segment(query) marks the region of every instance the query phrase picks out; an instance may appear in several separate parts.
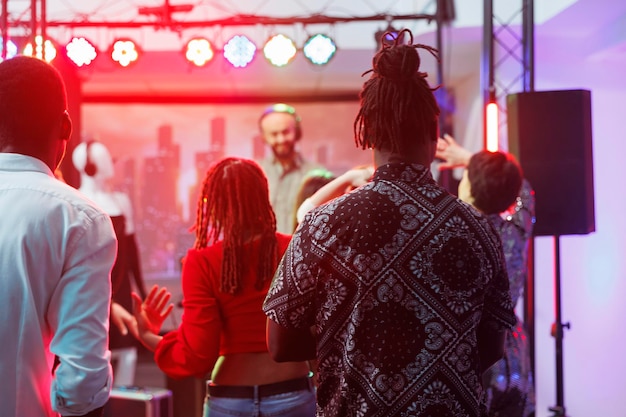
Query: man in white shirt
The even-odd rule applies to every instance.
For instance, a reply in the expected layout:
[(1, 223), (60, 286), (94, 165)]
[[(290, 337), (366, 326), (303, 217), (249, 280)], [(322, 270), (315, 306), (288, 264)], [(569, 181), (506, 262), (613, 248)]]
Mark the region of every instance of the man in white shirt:
[(52, 66), (38, 59), (19, 56), (0, 63), (0, 285), (0, 342), (0, 373), (3, 383), (0, 392), (0, 417), (61, 416), (100, 416), (104, 405), (108, 399), (112, 380), (107, 336), (111, 293), (110, 274), (115, 257), (117, 243), (109, 216), (70, 186), (55, 178), (54, 173), (65, 153), (72, 126), (66, 109), (67, 103), (64, 83), (59, 74)]

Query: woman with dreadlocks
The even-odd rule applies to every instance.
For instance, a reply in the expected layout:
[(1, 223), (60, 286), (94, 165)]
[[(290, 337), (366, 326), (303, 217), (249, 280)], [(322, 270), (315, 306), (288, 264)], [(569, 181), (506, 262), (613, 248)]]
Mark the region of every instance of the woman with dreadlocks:
[(164, 288), (153, 287), (144, 302), (135, 294), (135, 315), (138, 327), (138, 336), (145, 346), (155, 352), (155, 360), (160, 369), (173, 378), (210, 375), (204, 410), (205, 417), (278, 415), (285, 416), (313, 416), (315, 412), (315, 395), (306, 362), (276, 363), (268, 354), (265, 339), (266, 318), (261, 308), (276, 267), (290, 240), (290, 236), (276, 232), (276, 220), (269, 201), (268, 184), (264, 173), (254, 161), (231, 157), (220, 160), (207, 171), (198, 202), (194, 249), (189, 250), (184, 260), (182, 274), (183, 308), (182, 322), (178, 329), (159, 336), (160, 327), (172, 308), (169, 302), (169, 292)]
[(369, 182), (308, 212), (296, 232), (277, 270), (263, 307), (268, 319), (268, 346), (273, 358), (280, 362), (317, 358), (317, 416), (399, 417), (404, 416), (477, 417), (481, 415), (482, 372), (502, 356), (505, 331), (515, 323), (503, 254), (498, 235), (485, 217), (438, 185), (429, 171), (437, 147), (439, 107), (420, 67), (420, 58), (410, 32), (404, 29), (393, 44), (385, 46), (375, 54), (371, 74), (360, 93), (360, 108), (354, 126), (357, 147), (373, 149), (375, 172)]

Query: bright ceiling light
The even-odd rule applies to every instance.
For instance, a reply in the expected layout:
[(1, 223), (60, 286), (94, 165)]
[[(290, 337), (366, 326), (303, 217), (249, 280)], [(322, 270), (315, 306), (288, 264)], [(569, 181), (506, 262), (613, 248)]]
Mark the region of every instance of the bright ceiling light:
[(203, 66), (209, 62), (214, 57), (214, 53), (213, 48), (211, 44), (207, 39), (203, 38), (192, 38), (186, 45), (184, 53), (187, 60), (195, 65), (199, 67)]
[[(9, 59), (14, 57), (17, 53), (18, 49), (16, 45), (13, 41), (9, 39), (6, 43), (7, 44), (6, 59)], [(2, 53), (4, 45), (4, 42), (2, 42), (2, 37), (0, 37), (0, 62), (4, 61), (3, 60), (2, 58), (3, 54)]]
[(249, 39), (245, 36), (241, 35), (236, 35), (229, 40), (224, 46), (223, 49), (224, 57), (235, 67), (241, 68), (246, 66), (253, 60), (256, 53), (256, 45)]
[(66, 45), (66, 53), (69, 58), (79, 67), (86, 66), (90, 64), (97, 56), (97, 51), (93, 44), (86, 39), (82, 37), (73, 37), (71, 41)]
[(136, 62), (139, 56), (139, 52), (136, 45), (132, 40), (124, 39), (119, 39), (114, 42), (112, 46), (111, 57), (114, 61), (119, 63), (122, 67), (126, 67), (132, 63)]
[(287, 65), (295, 57), (297, 50), (294, 42), (289, 38), (284, 35), (280, 34), (274, 36), (267, 41), (263, 49), (264, 55), (269, 62), (273, 65), (279, 67)]
[(27, 56), (35, 57), (39, 59), (45, 60), (47, 62), (51, 62), (57, 56), (57, 51), (53, 43), (47, 38), (44, 43), (41, 35), (37, 35), (35, 38), (35, 49), (30, 41), (24, 48), (23, 54)]
[(310, 37), (305, 43), (303, 48), (303, 52), (306, 58), (312, 63), (316, 65), (326, 65), (334, 55), (337, 49), (333, 40), (325, 34), (317, 34)]

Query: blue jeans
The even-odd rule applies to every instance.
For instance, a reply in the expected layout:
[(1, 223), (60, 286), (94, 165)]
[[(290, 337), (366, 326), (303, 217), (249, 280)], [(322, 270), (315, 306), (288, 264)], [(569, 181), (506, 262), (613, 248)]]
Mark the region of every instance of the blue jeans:
[(302, 390), (258, 398), (248, 398), (206, 397), (203, 409), (203, 417), (210, 417), (314, 417), (316, 410), (316, 402), (315, 391), (311, 390)]

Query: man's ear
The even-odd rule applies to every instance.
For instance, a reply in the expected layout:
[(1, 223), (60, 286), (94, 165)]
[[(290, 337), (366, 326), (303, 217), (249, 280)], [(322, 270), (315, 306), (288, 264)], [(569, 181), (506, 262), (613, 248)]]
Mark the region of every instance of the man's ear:
[(61, 134), (60, 138), (64, 140), (69, 140), (70, 137), (72, 132), (72, 122), (68, 112), (64, 111), (61, 122), (61, 128), (60, 132)]

